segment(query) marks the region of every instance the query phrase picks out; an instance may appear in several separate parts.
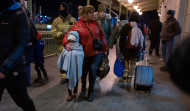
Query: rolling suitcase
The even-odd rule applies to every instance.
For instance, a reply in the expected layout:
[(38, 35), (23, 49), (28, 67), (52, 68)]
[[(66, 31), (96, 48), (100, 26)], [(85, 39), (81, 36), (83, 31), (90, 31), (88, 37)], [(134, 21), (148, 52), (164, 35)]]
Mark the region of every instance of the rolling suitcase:
[[(135, 76), (134, 83), (134, 87), (136, 90), (149, 91), (151, 92), (151, 90), (153, 86), (154, 79), (153, 70), (152, 66), (147, 66), (147, 52), (145, 52), (146, 54), (146, 66), (142, 65), (141, 64), (141, 58), (140, 61), (140, 65), (137, 66), (135, 70)], [(141, 52), (141, 56), (140, 58), (142, 57), (142, 53)]]

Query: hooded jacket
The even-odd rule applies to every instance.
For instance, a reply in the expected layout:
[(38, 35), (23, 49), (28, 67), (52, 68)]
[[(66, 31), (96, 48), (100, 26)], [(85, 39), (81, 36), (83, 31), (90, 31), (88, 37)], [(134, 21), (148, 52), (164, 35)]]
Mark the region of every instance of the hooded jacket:
[(177, 35), (181, 33), (181, 30), (179, 24), (175, 18), (173, 17), (169, 18), (166, 22), (165, 21), (162, 27), (162, 29), (160, 35), (162, 41), (166, 41), (171, 40)]
[[(86, 21), (81, 18), (80, 20), (76, 22), (67, 34), (65, 34), (64, 38), (63, 39), (63, 45), (66, 46), (68, 44), (67, 39), (67, 35), (70, 31), (77, 31), (79, 34), (80, 39), (79, 43), (83, 46), (85, 57), (95, 56), (101, 53), (103, 52), (101, 51), (95, 50), (93, 47), (93, 40), (91, 35), (88, 29), (89, 28), (90, 28), (94, 37), (95, 38), (101, 40), (104, 46), (104, 51), (108, 51), (108, 45), (107, 45), (104, 33), (102, 29), (99, 25), (96, 20), (89, 22)], [(86, 27), (85, 25), (86, 23)]]
[(113, 48), (113, 44), (114, 40), (113, 36), (113, 32), (111, 24), (111, 15), (110, 14), (106, 14), (104, 18), (101, 18), (98, 13), (99, 12), (95, 12), (94, 14), (96, 18), (101, 26), (101, 27), (103, 30), (105, 34), (107, 45), (108, 43), (109, 48)]
[(29, 37), (29, 24), (26, 15), (22, 10), (17, 2), (15, 2), (12, 6), (7, 9), (1, 16), (0, 14), (0, 72), (1, 72), (6, 75), (6, 77), (10, 75), (10, 71), (11, 72), (14, 70), (12, 69), (16, 69), (25, 64), (24, 53), (26, 47), (28, 43)]

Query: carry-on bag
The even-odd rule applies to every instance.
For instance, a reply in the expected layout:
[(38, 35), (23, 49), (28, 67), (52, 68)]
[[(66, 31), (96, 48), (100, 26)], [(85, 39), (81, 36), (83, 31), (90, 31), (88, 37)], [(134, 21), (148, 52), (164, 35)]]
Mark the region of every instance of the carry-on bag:
[[(153, 70), (152, 66), (147, 66), (147, 52), (145, 52), (146, 54), (146, 66), (142, 65), (141, 66), (142, 62), (141, 64), (141, 58), (140, 60), (140, 65), (137, 66), (135, 70), (135, 76), (134, 83), (134, 87), (136, 90), (149, 91), (151, 92), (151, 90), (153, 86), (154, 79)], [(144, 53), (141, 53), (141, 57), (142, 55)]]

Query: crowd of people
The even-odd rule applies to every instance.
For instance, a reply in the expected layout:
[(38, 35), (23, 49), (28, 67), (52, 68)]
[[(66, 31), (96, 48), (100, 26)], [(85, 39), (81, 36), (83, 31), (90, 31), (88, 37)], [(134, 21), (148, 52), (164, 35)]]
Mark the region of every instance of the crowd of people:
[[(113, 32), (111, 21), (111, 15), (106, 13), (106, 8), (104, 4), (99, 4), (97, 13), (93, 5), (80, 6), (78, 14), (80, 18), (78, 22), (77, 20), (69, 14), (69, 8), (66, 3), (62, 2), (59, 6), (60, 15), (53, 21), (51, 32), (52, 37), (56, 38), (58, 47), (58, 54), (59, 58), (57, 62), (60, 71), (61, 79), (60, 85), (67, 83), (68, 91), (68, 95), (67, 101), (72, 101), (74, 96), (72, 95), (78, 93), (78, 79), (81, 78), (82, 85), (81, 94), (85, 95), (88, 90), (88, 101), (92, 102), (94, 99), (93, 93), (95, 84), (97, 77), (96, 73), (102, 56), (103, 55), (109, 56), (109, 48), (112, 49), (114, 44), (114, 39), (116, 42), (117, 52), (116, 56), (119, 57), (123, 56), (124, 64), (124, 70), (122, 79), (127, 81), (130, 84), (135, 72), (136, 62), (140, 61), (141, 54), (145, 48), (145, 36), (143, 26), (139, 14), (135, 11), (131, 13), (128, 19), (123, 18)], [(42, 39), (41, 41), (42, 36), (41, 32), (37, 32), (30, 19), (27, 11), (25, 7), (19, 4), (19, 1), (9, 0), (0, 0), (0, 29), (2, 29), (0, 32), (0, 98), (5, 87), (17, 105), (25, 111), (35, 111), (35, 107), (27, 92), (27, 87), (30, 83), (30, 76), (29, 71), (30, 63), (35, 61), (35, 69), (37, 73), (37, 77), (34, 81), (36, 82), (47, 81), (49, 80), (48, 76), (43, 64), (44, 60), (43, 50), (45, 43)], [(172, 50), (174, 38), (176, 35), (180, 34), (181, 30), (178, 22), (174, 17), (176, 11), (170, 10), (167, 13), (167, 20), (162, 24), (159, 20), (159, 16), (156, 16), (150, 24), (148, 33), (150, 38), (150, 42), (149, 55), (151, 56), (154, 48), (157, 56), (159, 56), (160, 39), (162, 43), (162, 55), (165, 65), (159, 69), (162, 71), (167, 71), (168, 69), (172, 69), (171, 60), (169, 67), (167, 63), (172, 54)], [(31, 61), (31, 57), (27, 58), (27, 55), (35, 55)], [(26, 52), (32, 49), (34, 54)], [(42, 80), (41, 72), (42, 70), (44, 78)], [(87, 74), (89, 74), (89, 79), (87, 79)], [(86, 87), (89, 82), (89, 88)], [(31, 40), (31, 37), (36, 38)]]

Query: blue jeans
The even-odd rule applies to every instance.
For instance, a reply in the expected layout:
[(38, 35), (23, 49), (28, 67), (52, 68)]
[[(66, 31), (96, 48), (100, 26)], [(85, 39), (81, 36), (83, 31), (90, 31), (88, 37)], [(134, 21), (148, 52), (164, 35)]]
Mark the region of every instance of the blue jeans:
[(166, 69), (167, 67), (167, 62), (172, 53), (173, 46), (174, 42), (174, 40), (170, 40), (172, 41), (165, 41), (163, 42), (162, 40), (162, 55), (165, 65)]
[(89, 87), (88, 91), (91, 92), (93, 92), (96, 79), (96, 74), (97, 70), (102, 54), (103, 53), (99, 54), (95, 56), (89, 57), (85, 57), (83, 62), (83, 66), (82, 79), (82, 85), (85, 86), (86, 86), (86, 80), (88, 72), (89, 72)]

